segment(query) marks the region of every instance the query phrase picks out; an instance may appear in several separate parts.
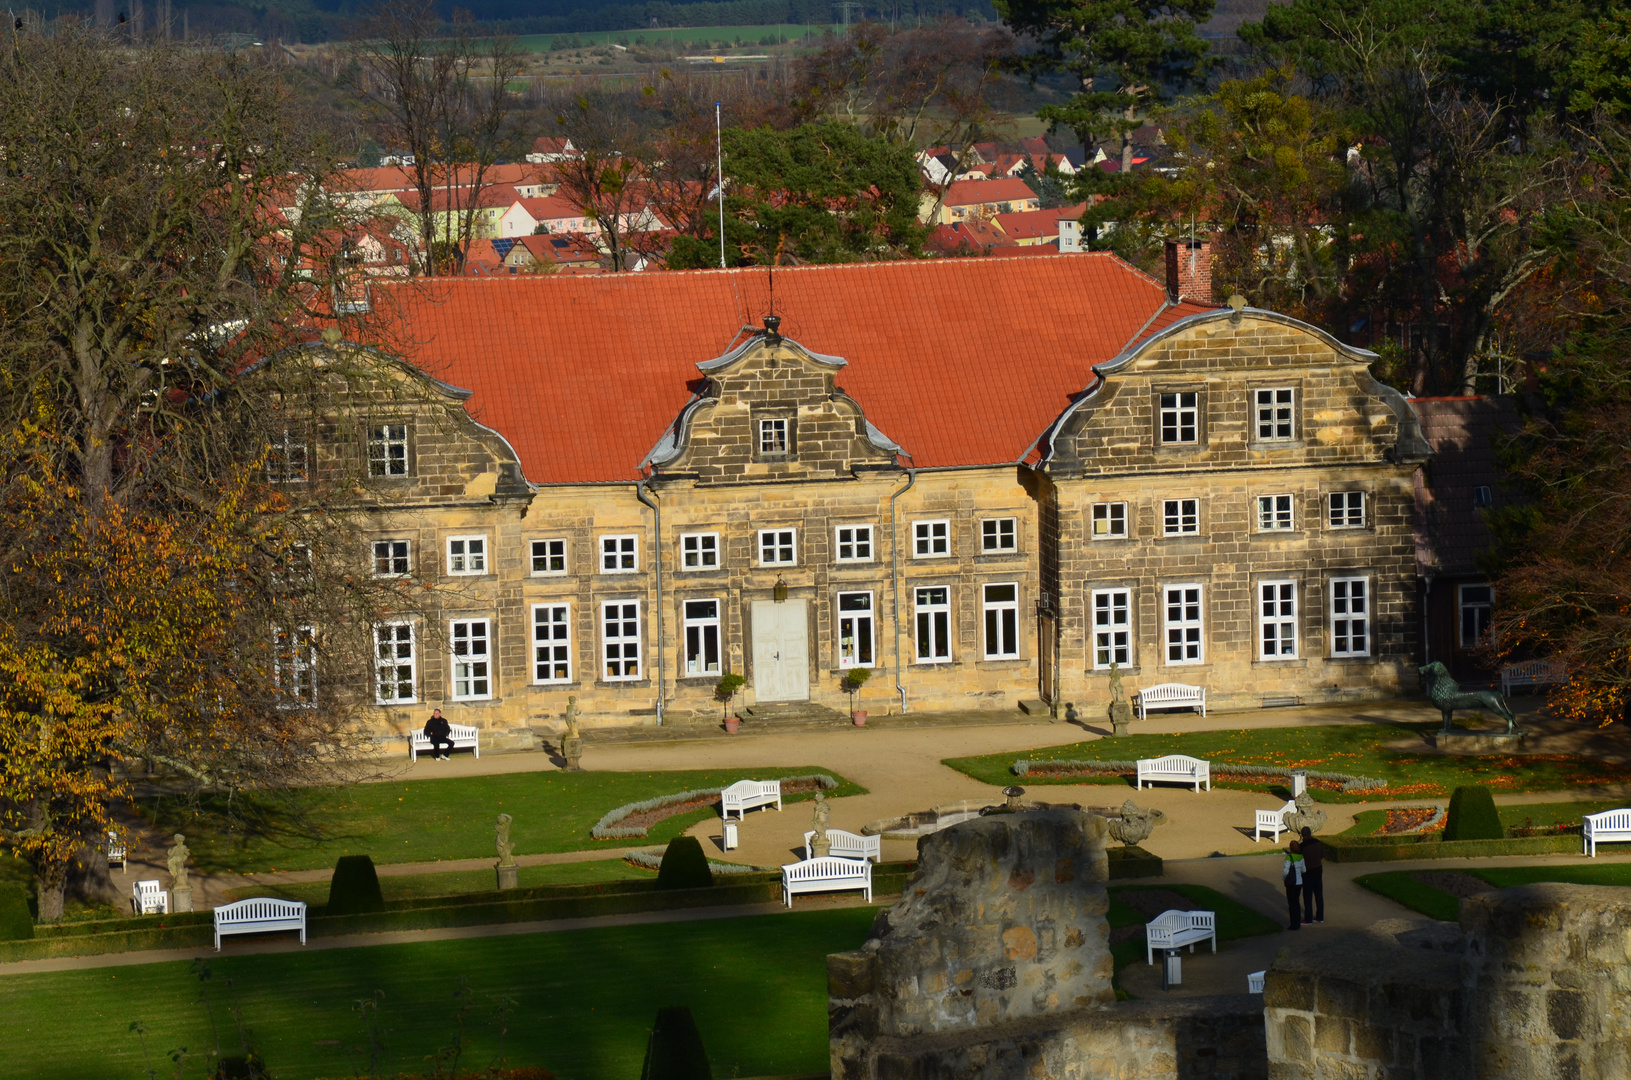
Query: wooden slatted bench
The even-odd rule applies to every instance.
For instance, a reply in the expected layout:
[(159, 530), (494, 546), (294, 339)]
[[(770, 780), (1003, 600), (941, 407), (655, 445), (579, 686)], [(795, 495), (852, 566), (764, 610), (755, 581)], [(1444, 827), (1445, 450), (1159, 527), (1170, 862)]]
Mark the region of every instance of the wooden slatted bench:
[(222, 935), (297, 930), (302, 944), (306, 944), (306, 918), (307, 904), (303, 902), (271, 898), (252, 898), (214, 908), (215, 949), (220, 951)]
[(1513, 688), (1532, 687), (1561, 684), (1568, 681), (1567, 670), (1563, 662), (1554, 660), (1536, 660), (1504, 665), (1501, 670), (1501, 694), (1510, 698)]
[(1176, 683), (1168, 683), (1154, 686), (1138, 691), (1136, 695), (1139, 720), (1147, 719), (1147, 713), (1150, 708), (1198, 708), (1202, 716), (1206, 716), (1205, 687)]
[(1284, 822), (1284, 814), (1296, 812), (1296, 804), (1293, 799), (1277, 810), (1256, 810), (1255, 817), (1254, 844), (1259, 841), (1263, 831), (1271, 831), (1273, 841), (1277, 843), (1280, 833), (1290, 829)]
[(788, 908), (792, 907), (792, 897), (797, 894), (860, 889), (864, 891), (867, 902), (872, 900), (872, 864), (868, 861), (829, 856), (781, 866), (784, 902)]
[(1176, 949), (1187, 945), (1193, 954), (1195, 944), (1210, 939), (1213, 953), (1217, 951), (1215, 924), (1215, 913), (1210, 911), (1181, 911), (1173, 909), (1164, 912), (1146, 925), (1147, 962), (1153, 965), (1153, 953), (1158, 949)]
[[(473, 751), (475, 757), (479, 760), (479, 729), (471, 725), (450, 724), (450, 739), (454, 750), (467, 749)], [(431, 752), (432, 742), (424, 733), (422, 729), (415, 729), (410, 734), (410, 760), (416, 762), (419, 752)]]
[(1138, 759), (1136, 763), (1137, 771), (1136, 778), (1137, 788), (1142, 790), (1146, 782), (1169, 781), (1193, 783), (1195, 792), (1200, 792), (1200, 785), (1204, 782), (1210, 792), (1210, 777), (1209, 762), (1185, 755), (1174, 754), (1155, 759)]
[[(852, 859), (867, 859), (873, 862), (881, 861), (881, 837), (856, 834), (842, 830), (827, 829), (827, 837), (831, 856)], [(810, 846), (815, 833), (813, 830), (804, 834), (806, 860), (812, 857)]]
[(728, 819), (734, 809), (738, 820), (742, 818), (745, 810), (773, 805), (778, 811), (782, 809), (780, 780), (761, 781), (741, 780), (723, 789), (721, 793), (722, 807), (722, 816)]
[(1631, 841), (1631, 808), (1620, 808), (1595, 814), (1585, 815), (1582, 819), (1583, 853), (1595, 858), (1597, 842), (1616, 842)]

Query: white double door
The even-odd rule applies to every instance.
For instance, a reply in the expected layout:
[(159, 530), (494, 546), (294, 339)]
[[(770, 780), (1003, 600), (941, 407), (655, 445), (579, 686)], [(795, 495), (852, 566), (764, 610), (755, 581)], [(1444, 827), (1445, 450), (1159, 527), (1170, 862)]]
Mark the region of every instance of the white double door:
[(807, 600), (788, 599), (783, 601), (754, 601), (751, 608), (752, 632), (753, 682), (756, 700), (764, 703), (782, 701), (807, 701), (810, 695)]

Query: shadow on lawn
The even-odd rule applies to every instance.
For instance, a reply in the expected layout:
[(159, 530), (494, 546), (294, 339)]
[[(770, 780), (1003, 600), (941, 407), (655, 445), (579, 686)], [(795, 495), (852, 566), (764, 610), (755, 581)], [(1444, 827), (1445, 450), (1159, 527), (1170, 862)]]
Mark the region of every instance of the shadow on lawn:
[(158, 795), (141, 798), (135, 806), (145, 823), (163, 838), (179, 831), (187, 836), (196, 866), (204, 872), (231, 870), (248, 852), (263, 857), (277, 851), (296, 851), (321, 847), (341, 841), (364, 838), (364, 834), (341, 829), (332, 798), (325, 798), (321, 789), (300, 789), (287, 791), (191, 796)]

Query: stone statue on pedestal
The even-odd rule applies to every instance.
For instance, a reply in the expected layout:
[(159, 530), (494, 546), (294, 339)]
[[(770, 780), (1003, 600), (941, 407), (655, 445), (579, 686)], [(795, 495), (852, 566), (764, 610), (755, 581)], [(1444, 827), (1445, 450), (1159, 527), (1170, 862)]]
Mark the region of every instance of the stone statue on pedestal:
[(1313, 833), (1319, 832), (1326, 825), (1327, 815), (1323, 810), (1314, 809), (1315, 803), (1305, 790), (1293, 800), (1297, 810), (1285, 813), (1281, 816), (1288, 829), (1299, 836), (1302, 829), (1306, 827)]
[(826, 834), (830, 824), (830, 807), (823, 792), (818, 791), (815, 796), (812, 827), (814, 832), (811, 841), (811, 856), (817, 858), (827, 856), (830, 852), (830, 844)]
[(1157, 809), (1143, 809), (1129, 798), (1120, 808), (1118, 817), (1108, 819), (1108, 834), (1128, 847), (1136, 846), (1149, 837), (1156, 826), (1165, 823), (1165, 813)]
[(171, 891), (171, 904), (173, 912), (192, 911), (192, 888), (190, 884), (187, 863), (191, 850), (186, 846), (184, 834), (174, 834), (174, 845), (167, 853), (167, 864), (172, 880)]
[(561, 753), (565, 763), (564, 767), (566, 771), (581, 771), (582, 742), (578, 725), (578, 711), (575, 695), (568, 697), (568, 704), (565, 712), (566, 732), (561, 741)]
[(495, 866), (497, 881), (497, 888), (501, 890), (517, 888), (518, 883), (518, 867), (513, 856), (513, 842), (510, 837), (510, 827), (513, 820), (510, 814), (500, 814), (497, 818), (495, 830), (495, 841), (499, 858)]
[(1109, 676), (1111, 699), (1108, 712), (1115, 736), (1123, 736), (1129, 734), (1128, 727), (1132, 718), (1132, 709), (1126, 697), (1118, 664), (1112, 663)]

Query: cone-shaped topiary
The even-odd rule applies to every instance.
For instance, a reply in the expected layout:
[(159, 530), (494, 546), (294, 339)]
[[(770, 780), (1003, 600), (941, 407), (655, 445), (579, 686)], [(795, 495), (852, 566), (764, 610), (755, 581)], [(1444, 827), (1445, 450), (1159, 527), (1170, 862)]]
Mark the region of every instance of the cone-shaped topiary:
[(682, 1006), (672, 1006), (659, 1009), (650, 1037), (640, 1080), (711, 1080), (711, 1070), (701, 1038), (690, 1009)]
[(695, 837), (679, 836), (669, 842), (660, 865), (657, 883), (658, 889), (681, 889), (709, 887), (714, 884), (713, 876), (699, 841)]
[(347, 855), (338, 859), (332, 878), (326, 914), (341, 915), (383, 911), (384, 903), (376, 871), (370, 857), (366, 855)]
[(1491, 792), (1482, 786), (1461, 786), (1454, 790), (1448, 807), (1446, 826), (1443, 836), (1444, 841), (1463, 840), (1502, 839), (1504, 834)]
[(0, 940), (24, 940), (33, 938), (35, 924), (29, 908), (27, 892), (23, 886), (15, 883), (0, 884)]

